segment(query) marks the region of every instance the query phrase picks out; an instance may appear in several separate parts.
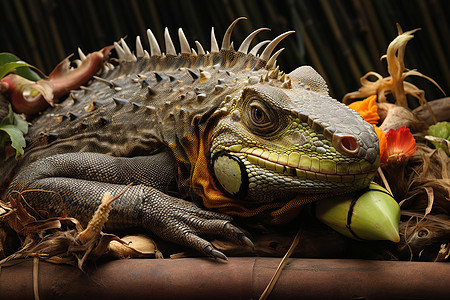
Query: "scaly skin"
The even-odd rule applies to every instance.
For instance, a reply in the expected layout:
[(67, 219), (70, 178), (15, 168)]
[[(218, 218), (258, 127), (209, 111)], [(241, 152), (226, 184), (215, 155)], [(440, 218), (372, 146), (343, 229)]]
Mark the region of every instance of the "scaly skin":
[[(224, 258), (203, 236), (218, 235), (246, 245), (252, 244), (224, 213), (241, 216), (262, 215), (268, 222), (279, 223), (275, 212), (293, 212), (299, 205), (334, 194), (341, 194), (361, 189), (369, 185), (379, 164), (378, 140), (373, 128), (356, 113), (329, 96), (323, 79), (311, 67), (301, 67), (286, 75), (274, 66), (278, 52), (271, 57), (272, 50), (288, 33), (278, 37), (257, 57), (255, 49), (247, 54), (250, 38), (236, 51), (230, 49), (230, 36), (237, 19), (230, 27), (219, 50), (213, 37), (211, 53), (206, 54), (200, 45), (197, 53), (192, 53), (184, 34), (180, 33), (181, 54), (176, 54), (167, 32), (166, 39), (166, 54), (162, 54), (153, 36), (150, 32), (151, 55), (142, 51), (138, 41), (135, 57), (123, 41), (115, 46), (119, 59), (119, 65), (105, 64), (105, 69), (86, 87), (71, 91), (69, 97), (34, 119), (27, 138), (30, 142), (23, 157), (17, 162), (11, 159), (5, 161), (1, 182), (5, 188), (4, 199), (25, 191), (24, 197), (38, 215), (61, 215), (66, 211), (86, 224), (105, 192), (118, 193), (132, 181), (133, 186), (115, 202), (109, 223), (111, 227), (141, 226), (168, 240), (192, 247), (208, 255)], [(222, 213), (206, 211), (186, 201), (167, 194), (175, 182), (182, 196), (201, 197), (206, 208), (218, 210)]]

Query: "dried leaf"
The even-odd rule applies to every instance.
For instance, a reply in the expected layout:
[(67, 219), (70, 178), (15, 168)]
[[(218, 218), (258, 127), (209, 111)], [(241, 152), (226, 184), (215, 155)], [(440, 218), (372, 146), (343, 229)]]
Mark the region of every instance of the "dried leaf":
[(434, 192), (432, 188), (427, 186), (426, 186), (422, 188), (424, 188), (427, 194), (428, 198), (428, 204), (425, 211), (424, 217), (426, 217), (431, 211), (433, 207), (434, 199)]
[[(59, 217), (36, 221), (34, 217), (27, 213), (22, 204), (25, 200), (24, 195), (27, 191), (21, 193), (17, 193), (17, 198), (10, 197), (10, 201), (11, 211), (6, 214), (10, 225), (13, 229), (26, 235), (21, 249), (1, 261), (5, 261), (19, 258), (30, 257), (38, 257), (47, 261), (58, 263), (64, 263), (77, 265), (81, 270), (86, 260), (95, 260), (104, 255), (109, 251), (109, 245), (112, 240), (121, 241), (117, 236), (110, 234), (105, 234), (101, 232), (103, 225), (107, 221), (111, 203), (125, 192), (127, 187), (120, 194), (113, 198), (111, 198), (109, 193), (106, 193), (104, 199), (92, 218), (86, 230), (82, 230), (80, 223), (75, 219), (71, 218)], [(61, 230), (63, 223), (65, 228), (74, 228), (76, 229)]]
[(446, 243), (448, 244), (441, 244), (441, 246), (438, 254), (435, 260), (433, 261), (438, 262), (442, 262), (447, 260), (450, 256), (450, 243)]
[(42, 231), (50, 230), (61, 229), (62, 226), (60, 220), (57, 218), (50, 218), (52, 219), (41, 220), (29, 223), (25, 225), (23, 230), (21, 233), (23, 234), (38, 233)]
[(129, 235), (120, 239), (120, 241), (115, 240), (110, 242), (109, 246), (109, 250), (108, 254), (114, 257), (120, 258), (143, 257), (155, 257), (160, 258), (162, 256), (158, 250), (155, 243), (152, 239), (147, 236), (143, 235)]
[[(443, 92), (443, 91), (435, 81), (419, 72), (415, 70), (406, 70), (404, 64), (404, 58), (407, 42), (413, 38), (413, 33), (420, 29), (411, 30), (403, 33), (401, 29), (398, 29), (399, 34), (389, 45), (387, 49), (387, 54), (382, 56), (382, 59), (386, 57), (389, 76), (384, 78), (379, 74), (375, 72), (369, 72), (360, 78), (361, 86), (358, 91), (349, 93), (344, 96), (343, 102), (347, 104), (349, 100), (359, 98), (365, 98), (376, 94), (380, 103), (387, 102), (386, 97), (389, 93), (393, 95), (396, 104), (405, 107), (409, 106), (405, 95), (410, 95), (418, 99), (422, 105), (427, 103), (424, 95), (424, 91), (418, 88), (414, 85), (404, 80), (409, 76), (419, 76), (431, 81), (434, 84)], [(376, 76), (376, 81), (371, 81), (367, 79), (372, 76)]]

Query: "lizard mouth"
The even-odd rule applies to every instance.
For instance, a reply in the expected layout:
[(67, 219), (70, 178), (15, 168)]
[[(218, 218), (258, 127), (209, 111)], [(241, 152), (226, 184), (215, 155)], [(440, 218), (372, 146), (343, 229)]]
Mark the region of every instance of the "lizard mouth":
[(289, 154), (280, 154), (273, 152), (265, 151), (259, 148), (243, 148), (235, 153), (243, 154), (246, 160), (252, 164), (277, 173), (302, 179), (316, 180), (325, 182), (342, 183), (350, 183), (354, 182), (358, 185), (362, 185), (369, 184), (376, 170), (376, 166), (364, 160), (351, 162), (343, 161), (339, 162), (329, 159), (321, 159), (304, 154), (300, 154), (296, 152), (292, 152)]
[(253, 164), (259, 166), (268, 170), (273, 171), (280, 174), (292, 176), (302, 179), (318, 180), (322, 181), (340, 183), (349, 183), (354, 181), (369, 178), (372, 173), (373, 174), (375, 170), (371, 172), (366, 172), (355, 174), (333, 174), (323, 173), (315, 171), (287, 165), (282, 163), (276, 162), (256, 156), (247, 153), (247, 160)]

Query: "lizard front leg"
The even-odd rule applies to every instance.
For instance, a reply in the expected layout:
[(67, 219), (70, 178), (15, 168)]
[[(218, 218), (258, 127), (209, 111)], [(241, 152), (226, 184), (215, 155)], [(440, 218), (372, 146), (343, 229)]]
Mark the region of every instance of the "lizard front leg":
[(8, 189), (8, 195), (13, 196), (17, 192), (21, 193), (37, 215), (60, 216), (66, 214), (75, 217), (86, 224), (98, 206), (104, 193), (109, 191), (113, 195), (120, 193), (128, 184), (134, 183), (124, 194), (115, 201), (107, 224), (108, 228), (141, 227), (146, 228), (163, 239), (194, 248), (207, 255), (220, 258), (226, 258), (224, 254), (216, 250), (204, 237), (213, 235), (223, 237), (240, 244), (252, 245), (250, 241), (238, 228), (231, 224), (232, 218), (226, 215), (201, 209), (192, 203), (166, 194), (170, 184), (174, 180), (176, 173), (175, 164), (170, 154), (163, 152), (151, 156), (128, 158), (116, 157), (95, 153), (71, 153), (52, 156), (40, 160), (25, 167), (15, 178)]

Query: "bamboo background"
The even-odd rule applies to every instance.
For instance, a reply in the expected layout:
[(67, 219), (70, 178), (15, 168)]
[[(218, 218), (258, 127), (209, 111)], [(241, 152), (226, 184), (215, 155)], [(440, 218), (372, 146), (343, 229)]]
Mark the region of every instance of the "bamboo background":
[[(182, 27), (192, 47), (196, 39), (208, 50), (210, 46), (210, 29), (213, 25), (219, 44), (228, 25), (238, 16), (245, 16), (249, 19), (238, 23), (232, 37), (236, 46), (253, 30), (260, 27), (271, 27), (271, 32), (259, 33), (255, 42), (272, 38), (287, 30), (295, 30), (296, 34), (285, 39), (278, 48), (286, 48), (278, 60), (282, 70), (288, 72), (301, 65), (310, 64), (323, 75), (328, 83), (332, 95), (341, 100), (345, 93), (356, 90), (360, 87), (359, 78), (369, 71), (375, 71), (385, 76), (387, 72), (385, 62), (380, 60), (388, 45), (397, 36), (396, 21), (405, 31), (421, 27), (407, 46), (405, 64), (407, 68), (415, 69), (436, 80), (448, 95), (450, 80), (449, 59), (450, 47), (449, 23), (450, 1), (440, 0), (276, 0), (202, 0), (198, 1), (178, 0), (159, 1), (155, 0), (68, 0), (64, 1), (48, 0), (0, 0), (0, 52), (11, 52), (48, 74), (56, 64), (79, 47), (86, 53), (98, 50), (127, 35), (130, 46), (134, 44), (134, 36), (139, 35), (146, 40), (146, 29), (151, 28), (159, 42), (163, 46), (163, 29), (168, 27), (175, 45), (178, 45), (177, 28)], [(424, 79), (407, 77), (409, 81), (424, 89), (428, 100), (444, 97), (440, 91)]]

